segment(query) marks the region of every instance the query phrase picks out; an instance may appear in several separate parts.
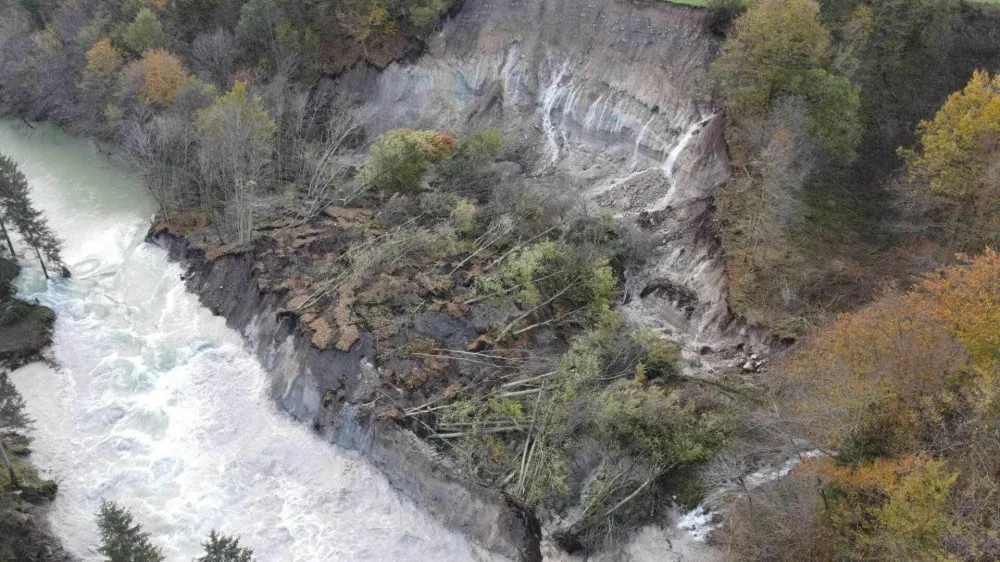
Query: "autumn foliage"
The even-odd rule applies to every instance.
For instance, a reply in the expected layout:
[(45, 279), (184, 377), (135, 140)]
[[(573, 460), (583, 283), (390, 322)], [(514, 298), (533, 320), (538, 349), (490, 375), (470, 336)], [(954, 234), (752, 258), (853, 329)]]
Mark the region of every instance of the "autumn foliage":
[[(1000, 504), (995, 476), (1000, 468), (1000, 442), (994, 430), (1000, 420), (997, 379), (1000, 354), (1000, 254), (988, 249), (981, 257), (959, 256), (960, 263), (938, 270), (906, 294), (890, 294), (862, 311), (840, 315), (832, 324), (818, 330), (782, 367), (777, 391), (782, 417), (816, 446), (833, 454), (802, 466), (815, 490), (808, 516), (820, 530), (809, 547), (823, 552), (813, 554), (815, 559), (864, 560), (913, 560), (998, 559), (1000, 547), (992, 531)], [(802, 507), (801, 498), (775, 488), (756, 506), (743, 506), (760, 517), (770, 501), (781, 505), (765, 516), (781, 518)], [(742, 553), (765, 548), (749, 535), (735, 534), (731, 538)], [(769, 527), (784, 528), (784, 523), (768, 522)]]
[(143, 101), (157, 107), (167, 107), (172, 103), (176, 95), (188, 80), (188, 76), (179, 58), (165, 50), (153, 50), (147, 52), (139, 62), (144, 78), (144, 83), (140, 91), (140, 96)]
[(106, 38), (98, 41), (91, 47), (86, 54), (87, 65), (84, 72), (91, 72), (104, 75), (116, 72), (120, 70), (124, 63), (124, 59), (120, 50), (113, 46), (110, 40)]
[(963, 90), (952, 94), (933, 119), (919, 124), (920, 148), (916, 151), (901, 151), (907, 161), (911, 177), (916, 183), (917, 193), (930, 198), (937, 208), (942, 229), (958, 246), (975, 252), (987, 243), (996, 241), (996, 234), (1000, 228), (1000, 183), (997, 171), (997, 149), (1000, 144), (1000, 76), (991, 77), (986, 71), (977, 71)]

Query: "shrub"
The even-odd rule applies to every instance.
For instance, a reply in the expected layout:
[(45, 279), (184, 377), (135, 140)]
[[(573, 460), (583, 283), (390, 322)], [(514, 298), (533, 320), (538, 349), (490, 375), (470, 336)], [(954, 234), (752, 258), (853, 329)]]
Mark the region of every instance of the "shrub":
[[(488, 295), (501, 295), (526, 310), (522, 320), (530, 317), (540, 321), (548, 315), (547, 323), (557, 325), (585, 325), (611, 308), (616, 288), (615, 278), (606, 259), (589, 260), (582, 257), (576, 249), (564, 242), (547, 240), (530, 245), (515, 253), (500, 266), (494, 274), (477, 278), (476, 287), (480, 293)], [(513, 323), (507, 330), (513, 329)]]
[(413, 191), (419, 188), (428, 165), (454, 153), (455, 146), (453, 133), (404, 129), (386, 132), (376, 140), (364, 165), (357, 175), (356, 181), (362, 185), (386, 191)]

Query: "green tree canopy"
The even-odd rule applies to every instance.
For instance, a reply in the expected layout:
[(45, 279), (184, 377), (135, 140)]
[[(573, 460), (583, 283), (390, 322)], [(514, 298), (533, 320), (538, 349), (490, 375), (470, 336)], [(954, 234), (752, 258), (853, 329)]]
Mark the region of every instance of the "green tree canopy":
[(278, 27), (284, 18), (280, 8), (273, 0), (250, 0), (240, 9), (240, 18), (235, 33), (238, 44), (252, 57), (259, 56), (276, 44), (278, 37)]
[(163, 26), (153, 11), (145, 7), (138, 14), (133, 22), (127, 26), (122, 39), (125, 46), (137, 55), (141, 55), (150, 50), (163, 48), (167, 47), (168, 37)]
[(736, 20), (732, 34), (723, 47), (723, 53), (713, 65), (712, 76), (723, 93), (727, 115), (738, 122), (765, 116), (781, 98), (793, 96), (804, 98), (808, 104), (808, 132), (829, 155), (845, 161), (853, 160), (861, 132), (859, 117), (860, 91), (845, 78), (830, 74), (827, 69), (831, 57), (829, 33), (819, 18), (819, 5), (813, 0), (761, 0)]
[(0, 432), (11, 434), (21, 434), (31, 428), (32, 421), (25, 411), (25, 403), (22, 397), (5, 372), (0, 372)]
[(779, 96), (799, 93), (809, 71), (824, 66), (829, 53), (830, 39), (828, 33), (819, 20), (819, 6), (812, 0), (760, 0), (735, 22), (732, 34), (723, 47), (723, 52), (712, 68), (713, 75), (724, 93), (727, 112), (734, 118), (763, 113), (770, 107), (772, 101)]

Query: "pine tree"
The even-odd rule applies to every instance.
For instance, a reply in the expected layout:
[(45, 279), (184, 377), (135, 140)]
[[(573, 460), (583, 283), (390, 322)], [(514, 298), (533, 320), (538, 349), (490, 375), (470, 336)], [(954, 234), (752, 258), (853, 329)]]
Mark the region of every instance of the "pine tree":
[[(19, 176), (13, 161), (0, 153), (0, 232), (3, 236), (11, 256), (16, 258), (16, 253), (11, 239), (8, 224), (10, 220), (7, 215), (8, 201), (13, 201), (14, 195), (21, 187), (19, 181), (24, 176)], [(23, 186), (26, 188), (26, 181)]]
[(16, 256), (9, 234), (8, 225), (21, 236), (26, 245), (32, 248), (47, 278), (49, 278), (46, 262), (61, 264), (61, 243), (48, 224), (47, 220), (42, 213), (35, 208), (30, 199), (30, 190), (26, 177), (18, 170), (14, 160), (0, 154), (0, 229), (5, 238), (9, 251)]
[(7, 373), (0, 373), (0, 430), (10, 435), (16, 434), (29, 429), (32, 425), (32, 421), (25, 412), (25, 403), (21, 395), (10, 381)]
[(102, 540), (101, 546), (97, 551), (105, 557), (104, 562), (163, 562), (165, 558), (159, 548), (150, 543), (150, 534), (143, 532), (140, 525), (133, 522), (133, 518), (128, 509), (113, 502), (102, 500), (98, 514), (98, 525)]
[(220, 534), (213, 530), (210, 534), (207, 542), (203, 543), (205, 550), (205, 555), (197, 559), (197, 562), (254, 562), (253, 553), (252, 548), (239, 546), (239, 539)]
[(32, 421), (25, 412), (25, 403), (21, 395), (10, 381), (7, 373), (0, 371), (0, 457), (9, 473), (12, 486), (17, 489), (17, 480), (15, 472), (6, 451), (4, 444), (5, 437), (18, 435), (31, 427)]

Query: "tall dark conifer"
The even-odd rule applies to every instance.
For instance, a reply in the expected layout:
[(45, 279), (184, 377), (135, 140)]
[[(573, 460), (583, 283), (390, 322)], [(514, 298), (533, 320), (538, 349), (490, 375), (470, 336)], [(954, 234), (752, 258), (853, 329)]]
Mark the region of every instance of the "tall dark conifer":
[(28, 417), (24, 400), (10, 380), (7, 373), (0, 372), (0, 459), (8, 471), (12, 487), (17, 488), (18, 484), (15, 472), (12, 464), (4, 446), (5, 439), (17, 436), (22, 436), (32, 426), (32, 420)]
[(106, 562), (163, 562), (165, 559), (160, 549), (152, 544), (149, 533), (142, 531), (141, 525), (135, 523), (131, 514), (128, 509), (114, 502), (102, 501), (98, 514), (98, 525), (102, 540), (102, 543), (98, 550)]
[(52, 230), (43, 214), (35, 208), (30, 199), (30, 188), (24, 175), (18, 169), (15, 162), (8, 157), (0, 154), (0, 230), (12, 255), (16, 255), (10, 235), (11, 230), (17, 232), (34, 253), (40, 264), (46, 277), (49, 278), (49, 271), (45, 261), (61, 265), (61, 242)]

